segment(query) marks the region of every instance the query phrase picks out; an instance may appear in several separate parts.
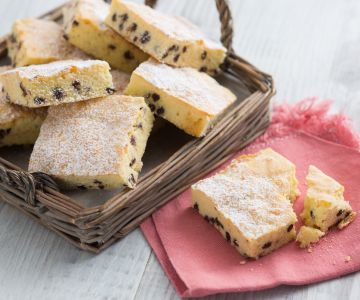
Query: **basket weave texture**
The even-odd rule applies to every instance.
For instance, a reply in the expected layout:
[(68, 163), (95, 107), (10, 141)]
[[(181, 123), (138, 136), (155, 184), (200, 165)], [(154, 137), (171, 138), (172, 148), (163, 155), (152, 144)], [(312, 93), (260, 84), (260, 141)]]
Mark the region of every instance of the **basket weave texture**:
[[(236, 103), (212, 129), (205, 138), (191, 140), (177, 151), (166, 161), (142, 176), (134, 190), (124, 190), (101, 205), (87, 208), (60, 192), (55, 183), (50, 177), (42, 173), (29, 173), (8, 161), (0, 157), (0, 198), (22, 211), (80, 248), (97, 253), (123, 237), (135, 228), (158, 208), (186, 189), (194, 182), (227, 160), (235, 152), (244, 147), (257, 137), (262, 134), (269, 124), (269, 102), (275, 92), (272, 77), (258, 69), (237, 55), (232, 47), (233, 31), (233, 23), (228, 0), (215, 0), (221, 23), (221, 41), (228, 51), (222, 70), (238, 82), (246, 86), (251, 95), (244, 100)], [(40, 17), (46, 19), (58, 21), (62, 18), (62, 5)], [(0, 59), (6, 55), (6, 36), (0, 39)], [(153, 0), (147, 0), (145, 4), (153, 6), (157, 3)]]

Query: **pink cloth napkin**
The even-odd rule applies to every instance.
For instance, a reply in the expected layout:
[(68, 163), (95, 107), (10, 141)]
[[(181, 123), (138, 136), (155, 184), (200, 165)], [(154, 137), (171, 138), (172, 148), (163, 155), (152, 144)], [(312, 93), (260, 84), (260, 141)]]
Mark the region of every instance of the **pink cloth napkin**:
[[(290, 243), (275, 252), (256, 261), (248, 260), (243, 264), (244, 258), (220, 236), (218, 232), (198, 215), (190, 206), (190, 192), (187, 190), (161, 208), (141, 225), (141, 229), (157, 256), (161, 264), (180, 296), (185, 297), (195, 297), (218, 293), (257, 290), (274, 287), (282, 284), (297, 285), (307, 284), (334, 278), (360, 269), (360, 243), (356, 240), (360, 233), (360, 216), (350, 226), (341, 231), (332, 231), (316, 245), (311, 253), (298, 247), (295, 243)], [(313, 164), (345, 185), (345, 197), (351, 204), (355, 211), (360, 212), (360, 185), (360, 165), (359, 138), (351, 129), (345, 117), (340, 115), (327, 116), (329, 102), (315, 103), (314, 98), (300, 102), (295, 106), (284, 105), (275, 107), (272, 124), (264, 135), (240, 153), (253, 153), (266, 147), (271, 147), (295, 163), (297, 167), (297, 176), (300, 182), (301, 195), (294, 205), (297, 215), (302, 210), (304, 194), (306, 190), (304, 181), (309, 164)], [(298, 221), (297, 228), (301, 225)]]

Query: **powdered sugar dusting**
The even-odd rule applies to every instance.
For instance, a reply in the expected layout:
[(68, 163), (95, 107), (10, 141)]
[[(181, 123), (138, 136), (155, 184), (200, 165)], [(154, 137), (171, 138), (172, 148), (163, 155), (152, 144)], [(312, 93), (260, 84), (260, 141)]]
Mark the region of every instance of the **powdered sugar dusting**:
[(63, 61), (57, 61), (46, 64), (38, 65), (32, 65), (30, 66), (17, 68), (3, 73), (5, 74), (18, 73), (21, 77), (26, 78), (32, 79), (37, 76), (52, 76), (64, 72), (71, 70), (73, 68), (81, 69), (85, 69), (90, 68), (96, 66), (102, 66), (110, 70), (110, 66), (107, 62), (99, 60), (65, 60)]
[(220, 113), (236, 100), (236, 96), (228, 89), (222, 86), (207, 74), (200, 72), (192, 68), (177, 68), (166, 65), (150, 59), (139, 66), (134, 72), (158, 88), (164, 91), (170, 95), (179, 98), (184, 102), (189, 104), (194, 107), (211, 115), (216, 115)]
[(250, 238), (255, 239), (278, 228), (278, 227), (293, 224), (296, 219), (290, 202), (286, 198), (279, 194), (277, 186), (272, 183), (268, 178), (251, 176), (241, 179), (225, 174), (221, 173), (201, 181), (195, 184), (193, 188), (201, 191), (211, 198), (217, 209), (223, 213), (225, 217), (231, 220), (231, 222), (237, 226), (241, 232)]
[[(46, 108), (43, 108), (31, 109), (21, 106), (14, 104), (9, 103), (6, 99), (6, 95), (2, 92), (2, 85), (0, 81), (0, 124), (3, 124), (11, 122), (19, 118), (25, 114), (29, 114), (38, 115), (45, 117), (46, 112)], [(1, 67), (0, 68), (0, 74), (11, 69), (11, 66), (3, 66)]]
[(126, 1), (121, 1), (122, 4), (126, 6), (126, 8), (142, 18), (146, 23), (150, 24), (163, 33), (168, 36), (175, 39), (179, 40), (192, 42), (202, 44), (206, 44), (207, 47), (216, 49), (220, 49), (225, 51), (225, 48), (218, 43), (209, 40), (201, 30), (196, 26), (187, 20), (181, 17), (168, 15), (153, 9), (145, 5)]
[(123, 154), (130, 141), (129, 133), (140, 116), (138, 112), (145, 111), (139, 108), (146, 106), (143, 98), (130, 97), (117, 95), (107, 97), (81, 102), (54, 106), (49, 109), (49, 114), (44, 123), (30, 159), (29, 171), (41, 171), (53, 175), (93, 176), (107, 174), (118, 174)]

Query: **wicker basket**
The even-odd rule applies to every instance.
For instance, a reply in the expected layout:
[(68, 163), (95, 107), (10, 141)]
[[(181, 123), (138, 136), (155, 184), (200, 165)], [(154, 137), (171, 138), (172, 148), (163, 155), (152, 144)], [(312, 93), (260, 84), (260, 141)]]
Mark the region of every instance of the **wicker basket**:
[[(216, 0), (221, 22), (221, 41), (228, 50), (228, 54), (225, 62), (222, 67), (224, 73), (239, 85), (240, 83), (246, 87), (250, 95), (245, 100), (237, 102), (213, 128), (206, 137), (189, 141), (179, 149), (167, 160), (154, 168), (141, 177), (136, 188), (132, 190), (125, 190), (100, 205), (88, 208), (82, 205), (77, 201), (59, 192), (54, 182), (47, 175), (39, 173), (30, 174), (5, 159), (0, 158), (0, 195), (1, 199), (14, 206), (68, 240), (76, 246), (96, 253), (104, 249), (133, 230), (159, 207), (187, 188), (192, 183), (224, 162), (236, 151), (244, 147), (261, 134), (269, 124), (269, 102), (274, 93), (272, 77), (262, 72), (235, 54), (232, 45), (233, 30), (232, 25), (232, 19), (227, 0)], [(62, 6), (40, 17), (52, 20), (60, 21), (62, 17), (61, 12)], [(6, 36), (0, 40), (0, 59), (6, 56)], [(153, 6), (156, 1), (146, 1), (146, 4)]]

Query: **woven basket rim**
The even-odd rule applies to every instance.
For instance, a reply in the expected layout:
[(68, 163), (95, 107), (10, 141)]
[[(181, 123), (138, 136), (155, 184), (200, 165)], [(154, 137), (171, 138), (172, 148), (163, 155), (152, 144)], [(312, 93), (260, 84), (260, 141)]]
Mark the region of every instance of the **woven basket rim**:
[[(189, 149), (197, 143), (198, 139), (187, 143), (173, 154), (170, 158), (142, 176), (134, 190), (123, 191), (108, 199), (103, 204), (90, 207), (85, 207), (72, 198), (65, 195), (53, 188), (49, 182), (41, 183), (42, 178), (35, 174), (31, 175), (14, 164), (0, 157), (0, 177), (8, 179), (0, 181), (0, 193), (7, 192), (5, 201), (18, 207), (24, 212), (44, 224), (80, 248), (94, 252), (98, 252), (126, 234), (127, 230), (132, 230), (131, 225), (138, 220), (132, 220), (129, 224), (125, 224), (121, 232), (113, 234), (94, 246), (91, 242), (91, 233), (95, 236), (103, 234), (105, 237), (111, 230), (103, 233), (102, 229), (106, 227), (106, 221), (110, 223), (109, 228), (118, 222), (116, 213), (123, 209), (128, 209), (127, 204), (132, 199), (140, 199), (132, 195), (144, 193), (150, 188), (153, 177), (160, 176), (158, 173), (179, 153), (188, 147)], [(225, 73), (238, 79), (243, 78), (252, 80), (243, 82), (251, 92), (250, 96), (235, 105), (234, 109), (241, 110), (242, 106), (250, 107), (257, 106), (263, 115), (259, 116), (264, 118), (268, 117), (269, 104), (270, 98), (276, 93), (272, 77), (258, 69), (240, 57), (230, 48), (227, 55)], [(22, 181), (22, 177), (18, 178), (18, 172), (31, 177), (31, 184), (35, 185), (34, 198), (39, 200), (36, 204), (24, 199), (24, 203), (18, 203), (19, 201), (9, 196), (9, 193), (15, 193), (18, 198), (23, 198), (21, 193), (28, 193), (22, 185), (30, 184)], [(69, 3), (65, 3), (43, 15), (39, 18), (59, 21), (62, 16), (62, 8)], [(0, 59), (6, 55), (6, 41), (8, 34), (0, 39)], [(51, 226), (47, 225), (50, 220), (43, 220), (43, 211), (48, 211), (50, 215), (55, 214), (52, 210), (56, 211), (56, 218), (52, 219)], [(210, 171), (225, 161), (233, 154), (234, 150), (211, 166), (206, 172)], [(215, 132), (224, 120), (220, 120), (209, 133), (214, 132), (209, 138), (216, 137)], [(188, 184), (176, 190), (177, 194), (188, 188)], [(79, 241), (74, 240), (68, 236), (73, 234), (73, 230), (78, 237)], [(165, 200), (151, 208), (151, 212), (161, 205), (167, 202)], [(18, 191), (14, 191), (13, 183), (19, 184)], [(204, 171), (198, 174), (193, 180), (203, 175)], [(226, 120), (227, 124), (231, 124), (232, 120)], [(69, 227), (71, 223), (75, 228)], [(146, 189), (140, 191), (141, 187)], [(111, 224), (109, 220), (114, 220)], [(206, 141), (207, 137), (202, 140)], [(40, 201), (41, 205), (37, 206)]]

